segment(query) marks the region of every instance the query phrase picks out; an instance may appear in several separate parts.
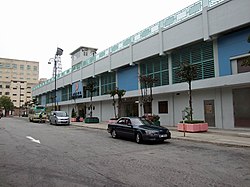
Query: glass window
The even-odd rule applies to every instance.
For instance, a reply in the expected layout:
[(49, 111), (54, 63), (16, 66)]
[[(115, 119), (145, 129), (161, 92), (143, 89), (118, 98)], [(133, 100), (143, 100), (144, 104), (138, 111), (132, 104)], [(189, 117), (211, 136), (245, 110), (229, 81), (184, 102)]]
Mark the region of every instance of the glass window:
[(0, 95), (2, 95), (2, 92), (0, 92)]
[(0, 88), (2, 88), (2, 85), (0, 85)]
[(20, 69), (23, 70), (24, 70), (24, 65), (20, 65)]
[[(153, 57), (145, 59), (140, 64), (140, 75), (143, 76), (149, 76), (155, 79), (156, 80), (153, 84), (153, 87), (161, 86), (170, 84), (169, 83), (169, 79), (168, 66), (168, 56), (161, 57), (157, 56), (158, 57)], [(142, 87), (144, 87), (143, 84)]]
[(37, 66), (33, 66), (33, 71), (37, 71), (38, 67)]
[(30, 70), (31, 68), (31, 66), (29, 65), (27, 65), (27, 70)]
[(5, 66), (5, 68), (11, 68), (11, 67), (10, 63), (6, 63)]
[(0, 64), (0, 68), (3, 68), (3, 64), (1, 62)]
[(237, 69), (238, 73), (241, 73), (250, 72), (250, 66), (244, 65), (246, 62), (250, 60), (250, 56), (246, 57), (240, 59), (237, 59)]
[(5, 95), (9, 95), (10, 93), (9, 92), (5, 92)]
[(6, 88), (10, 88), (10, 85), (6, 85)]
[(179, 83), (184, 81), (178, 75), (179, 70), (180, 72), (181, 64), (186, 63), (188, 63), (196, 67), (197, 77), (196, 76), (195, 80), (210, 78), (215, 76), (214, 72), (213, 43), (214, 42), (201, 42), (201, 43), (176, 50), (172, 53), (171, 52), (172, 63), (172, 67), (173, 83)]
[(12, 64), (12, 68), (14, 69), (17, 69), (17, 64)]
[(101, 75), (101, 95), (108, 94), (110, 91), (115, 89), (116, 87), (116, 73), (114, 72), (110, 72), (112, 73), (105, 73)]
[(158, 104), (158, 113), (161, 114), (165, 114), (163, 113), (167, 114), (168, 112), (168, 101), (159, 101)]

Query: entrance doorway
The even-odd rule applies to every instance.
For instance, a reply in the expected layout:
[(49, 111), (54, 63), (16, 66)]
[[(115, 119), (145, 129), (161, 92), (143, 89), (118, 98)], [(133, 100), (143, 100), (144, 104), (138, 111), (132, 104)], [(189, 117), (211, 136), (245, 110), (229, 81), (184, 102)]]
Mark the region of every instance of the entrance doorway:
[(121, 116), (129, 116), (131, 117), (136, 116), (134, 117), (139, 116), (138, 106), (138, 102), (137, 104), (136, 100), (137, 102), (138, 98), (125, 98), (124, 100), (123, 98), (121, 109)]
[(250, 97), (249, 99), (250, 93), (250, 87), (246, 88), (234, 89), (233, 92), (233, 101), (234, 113), (235, 127), (250, 128), (250, 107)]
[(204, 110), (205, 122), (208, 123), (208, 126), (213, 127), (215, 127), (215, 113), (214, 104), (214, 100), (204, 100)]

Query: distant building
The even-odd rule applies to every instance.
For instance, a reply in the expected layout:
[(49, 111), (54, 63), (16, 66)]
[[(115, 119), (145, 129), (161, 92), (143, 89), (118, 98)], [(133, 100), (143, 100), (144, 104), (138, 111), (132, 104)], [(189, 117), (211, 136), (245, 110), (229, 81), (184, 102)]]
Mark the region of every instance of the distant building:
[(94, 56), (96, 54), (97, 48), (84, 47), (82, 46), (78, 48), (71, 53), (70, 54), (72, 59), (72, 63), (71, 66), (73, 66), (77, 64), (82, 61), (84, 61), (90, 57), (90, 56)]
[(4, 95), (10, 97), (15, 107), (14, 115), (19, 115), (19, 110), (20, 112), (22, 111), (18, 109), (21, 109), (23, 105), (24, 106), (26, 102), (28, 102), (32, 100), (32, 88), (33, 86), (38, 84), (40, 82), (38, 81), (39, 75), (39, 62), (34, 61), (20, 60), (14, 59), (0, 58), (0, 97)]
[(40, 78), (39, 80), (39, 84), (43, 83), (43, 82), (47, 81), (47, 78)]

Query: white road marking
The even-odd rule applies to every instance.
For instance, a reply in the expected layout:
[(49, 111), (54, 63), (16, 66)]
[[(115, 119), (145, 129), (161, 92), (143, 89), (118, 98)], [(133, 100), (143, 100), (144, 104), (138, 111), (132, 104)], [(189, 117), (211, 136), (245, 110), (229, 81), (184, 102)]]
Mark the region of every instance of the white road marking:
[(37, 140), (30, 136), (26, 136), (26, 138), (30, 139), (32, 142), (39, 143), (40, 145), (40, 140)]

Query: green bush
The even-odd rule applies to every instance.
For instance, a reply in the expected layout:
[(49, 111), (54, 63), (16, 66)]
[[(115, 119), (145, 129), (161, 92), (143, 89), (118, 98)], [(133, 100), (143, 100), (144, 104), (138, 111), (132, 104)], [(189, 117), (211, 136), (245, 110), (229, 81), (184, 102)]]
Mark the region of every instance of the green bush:
[(74, 107), (72, 110), (71, 117), (74, 118), (76, 117), (76, 113), (74, 109)]
[[(192, 124), (203, 123), (204, 123), (204, 120), (191, 120), (193, 121), (189, 120), (185, 120), (184, 123)], [(183, 123), (183, 121), (180, 121), (180, 123)]]

